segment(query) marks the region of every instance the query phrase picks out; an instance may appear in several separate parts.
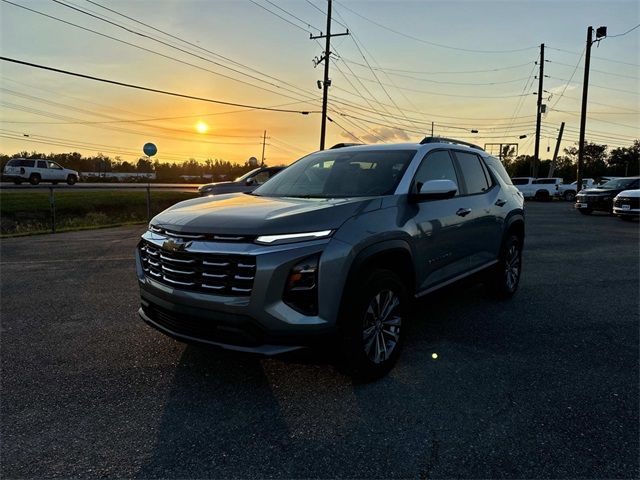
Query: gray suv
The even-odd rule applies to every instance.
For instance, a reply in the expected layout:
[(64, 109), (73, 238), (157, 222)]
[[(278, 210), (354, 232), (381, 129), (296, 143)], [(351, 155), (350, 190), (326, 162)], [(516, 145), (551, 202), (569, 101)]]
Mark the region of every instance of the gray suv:
[(418, 144), (368, 145), (325, 150), (305, 156), (250, 194), (237, 193), (189, 200), (176, 204), (153, 218), (137, 249), (137, 273), (141, 295), (140, 316), (153, 327), (181, 341), (213, 345), (233, 350), (273, 355), (313, 345), (333, 345), (351, 374), (365, 380), (379, 377), (391, 369), (400, 353), (413, 300), (479, 271), (488, 276), (487, 283), (499, 298), (511, 297), (519, 286), (524, 230), (523, 196), (512, 184), (501, 163), (479, 147), (455, 140), (428, 137)]

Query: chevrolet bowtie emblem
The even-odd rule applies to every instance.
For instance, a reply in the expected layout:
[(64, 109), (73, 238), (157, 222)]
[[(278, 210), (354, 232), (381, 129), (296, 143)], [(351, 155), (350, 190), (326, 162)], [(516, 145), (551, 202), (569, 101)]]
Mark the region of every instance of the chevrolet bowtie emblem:
[(162, 249), (168, 252), (176, 253), (183, 251), (190, 246), (191, 242), (182, 242), (176, 241), (172, 239), (167, 239), (162, 245)]

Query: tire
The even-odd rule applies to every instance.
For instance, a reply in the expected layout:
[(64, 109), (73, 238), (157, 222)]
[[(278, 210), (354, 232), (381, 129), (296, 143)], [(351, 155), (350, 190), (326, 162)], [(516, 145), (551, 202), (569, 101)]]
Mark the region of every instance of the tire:
[(572, 191), (566, 191), (563, 196), (564, 200), (567, 201), (573, 201), (575, 200), (576, 192)]
[(366, 382), (373, 381), (387, 374), (394, 366), (399, 356), (402, 347), (407, 318), (409, 299), (406, 286), (396, 273), (385, 269), (375, 269), (366, 272), (358, 278), (349, 290), (350, 294), (345, 295), (346, 303), (341, 310), (340, 327), (340, 338), (341, 362), (347, 374), (353, 377), (355, 381)]
[(491, 293), (496, 297), (500, 299), (507, 299), (512, 297), (516, 292), (518, 288), (522, 272), (522, 247), (523, 243), (521, 238), (514, 234), (509, 234), (505, 240), (501, 248), (498, 264), (493, 268), (489, 278), (489, 282), (488, 286)]
[(66, 183), (69, 185), (74, 185), (77, 181), (77, 177), (74, 175), (69, 175), (67, 178)]
[(550, 200), (550, 196), (548, 191), (544, 190), (540, 190), (535, 193), (534, 199), (540, 201), (548, 201)]
[(592, 212), (592, 210), (590, 209), (579, 209), (579, 212), (584, 215), (590, 215)]
[(39, 174), (34, 174), (31, 174), (29, 178), (29, 183), (32, 185), (38, 185), (40, 182), (41, 178)]

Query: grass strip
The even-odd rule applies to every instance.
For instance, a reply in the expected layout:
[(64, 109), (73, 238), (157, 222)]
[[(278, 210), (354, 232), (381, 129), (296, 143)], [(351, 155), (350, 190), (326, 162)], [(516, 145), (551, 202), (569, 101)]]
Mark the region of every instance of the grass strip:
[[(147, 206), (146, 191), (109, 191), (65, 191), (55, 192), (56, 224), (56, 231), (67, 231), (142, 223), (147, 222)], [(0, 191), (0, 236), (4, 237), (45, 233), (51, 233), (51, 213), (49, 192), (35, 191), (24, 192), (8, 191)], [(178, 202), (196, 197), (196, 193), (151, 190), (151, 210), (152, 216)]]

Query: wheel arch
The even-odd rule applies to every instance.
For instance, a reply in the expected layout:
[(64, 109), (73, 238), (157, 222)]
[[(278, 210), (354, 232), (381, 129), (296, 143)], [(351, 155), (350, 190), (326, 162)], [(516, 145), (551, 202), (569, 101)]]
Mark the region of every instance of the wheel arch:
[(359, 275), (368, 270), (374, 268), (388, 269), (399, 275), (407, 287), (410, 298), (415, 291), (416, 279), (412, 253), (410, 246), (406, 241), (398, 239), (399, 240), (388, 240), (373, 244), (367, 247), (358, 253), (351, 264), (347, 277), (341, 300), (341, 306), (349, 294), (350, 290), (356, 285), (355, 281)]

